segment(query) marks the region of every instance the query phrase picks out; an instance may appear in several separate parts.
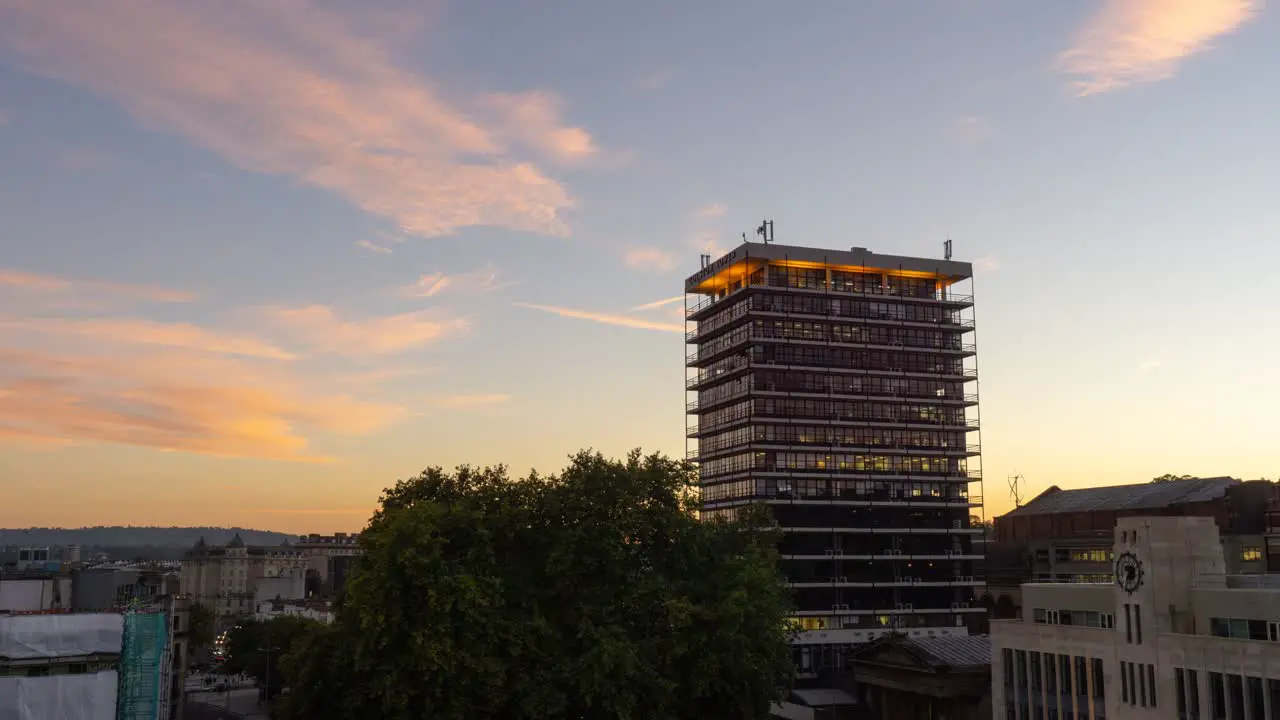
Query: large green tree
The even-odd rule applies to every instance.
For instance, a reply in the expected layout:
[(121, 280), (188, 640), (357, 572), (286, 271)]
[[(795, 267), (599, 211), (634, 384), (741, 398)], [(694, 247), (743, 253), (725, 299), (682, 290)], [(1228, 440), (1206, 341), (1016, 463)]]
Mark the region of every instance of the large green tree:
[(270, 696), (274, 696), (282, 686), (282, 658), (304, 639), (321, 630), (324, 626), (317, 621), (297, 616), (281, 615), (265, 621), (247, 618), (227, 633), (227, 658), (222, 670), (227, 673), (245, 673), (256, 679), (261, 687), (265, 688)]
[(360, 538), (363, 556), (350, 575), (337, 625), (307, 637), (284, 662), (290, 688), (282, 716), (296, 719), (359, 718), (463, 720), (570, 718), (654, 720), (763, 718), (788, 688), (793, 670), (786, 618), (790, 601), (778, 567), (777, 538), (762, 510), (752, 509), (733, 522), (699, 522), (695, 512), (695, 474), (688, 464), (636, 451), (620, 462), (582, 451), (560, 475), (512, 480), (503, 468), (459, 468), (452, 474), (435, 467), (384, 492), (379, 509)]

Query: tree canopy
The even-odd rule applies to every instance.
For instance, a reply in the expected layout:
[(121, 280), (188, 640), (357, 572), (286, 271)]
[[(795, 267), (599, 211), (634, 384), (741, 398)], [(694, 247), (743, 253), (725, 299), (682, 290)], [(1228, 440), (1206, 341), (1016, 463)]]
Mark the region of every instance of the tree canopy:
[(282, 658), (294, 648), (303, 638), (320, 631), (323, 625), (317, 621), (297, 616), (283, 615), (264, 621), (247, 618), (227, 633), (227, 658), (222, 670), (227, 673), (245, 673), (251, 676), (273, 696), (282, 685)]
[(434, 467), (385, 491), (379, 508), (359, 540), (364, 555), (351, 571), (336, 624), (306, 637), (286, 659), (284, 668), (291, 689), (280, 714), (286, 718), (484, 719), (598, 718), (603, 719), (763, 718), (790, 685), (793, 669), (787, 622), (790, 600), (778, 566), (777, 537), (763, 512), (753, 508), (734, 521), (701, 522), (696, 518), (695, 474), (688, 464), (636, 451), (620, 462), (589, 452), (578, 453), (560, 475), (512, 480), (504, 468), (459, 467), (453, 474)]
[(1154, 478), (1150, 481), (1154, 483), (1166, 482), (1176, 480), (1184, 480), (1197, 479), (1190, 475), (1183, 475), (1165, 474)]

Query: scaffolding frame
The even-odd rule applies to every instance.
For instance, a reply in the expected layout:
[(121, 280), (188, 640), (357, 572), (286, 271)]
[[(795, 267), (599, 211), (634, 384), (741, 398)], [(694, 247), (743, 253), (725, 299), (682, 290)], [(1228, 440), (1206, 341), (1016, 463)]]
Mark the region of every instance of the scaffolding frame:
[(119, 669), (119, 687), (117, 697), (116, 720), (167, 720), (169, 711), (169, 685), (171, 644), (169, 614), (164, 606), (144, 605), (135, 599), (124, 613), (124, 637)]

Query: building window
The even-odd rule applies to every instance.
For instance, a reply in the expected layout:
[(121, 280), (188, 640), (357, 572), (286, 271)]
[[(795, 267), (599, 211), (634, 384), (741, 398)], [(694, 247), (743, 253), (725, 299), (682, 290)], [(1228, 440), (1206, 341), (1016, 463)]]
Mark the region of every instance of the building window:
[(1070, 560), (1074, 562), (1106, 562), (1110, 559), (1112, 554), (1110, 550), (1104, 549), (1081, 549), (1077, 550), (1073, 550), (1070, 555)]
[(1125, 619), (1126, 641), (1129, 645), (1133, 643), (1131, 605), (1127, 603), (1124, 606)]
[(1175, 670), (1175, 704), (1178, 720), (1187, 720), (1187, 706), (1185, 693), (1186, 685), (1183, 668), (1177, 667)]
[(1224, 677), (1221, 673), (1213, 672), (1209, 672), (1210, 698), (1210, 720), (1226, 720), (1227, 716), (1226, 701), (1226, 691)]
[(1151, 664), (1146, 665), (1147, 677), (1147, 685), (1149, 689), (1149, 695), (1150, 701), (1149, 705), (1152, 709), (1157, 707), (1157, 693), (1154, 669), (1154, 665)]
[(1133, 604), (1135, 635), (1137, 644), (1142, 644), (1142, 629), (1141, 610), (1140, 605)]
[(1098, 658), (1091, 659), (1093, 684), (1093, 698), (1101, 705), (1105, 700), (1105, 690), (1103, 666), (1103, 661)]
[[(1263, 679), (1259, 677), (1246, 676), (1245, 681), (1246, 691), (1248, 695), (1248, 701), (1253, 710), (1254, 717), (1261, 717), (1264, 711), (1265, 703), (1263, 684)], [(1271, 708), (1274, 715), (1276, 708)]]
[(1198, 680), (1198, 672), (1194, 670), (1186, 670), (1186, 680), (1189, 686), (1189, 716), (1188, 720), (1200, 720), (1200, 698)]
[(1120, 672), (1122, 688), (1122, 701), (1126, 703), (1132, 703), (1131, 698), (1132, 694), (1129, 685), (1127, 670), (1128, 663), (1124, 661), (1120, 661)]
[(1244, 547), (1241, 552), (1241, 560), (1247, 562), (1262, 560), (1262, 553), (1260, 547)]
[(1244, 685), (1242, 676), (1237, 674), (1227, 674), (1227, 694), (1230, 705), (1230, 717), (1235, 718), (1246, 718), (1245, 709)]
[[(1137, 683), (1139, 698), (1139, 702), (1143, 707), (1147, 707), (1147, 687), (1145, 674), (1143, 671), (1144, 667), (1138, 664), (1136, 673), (1138, 683)], [(1129, 669), (1133, 672), (1135, 665), (1131, 663)]]

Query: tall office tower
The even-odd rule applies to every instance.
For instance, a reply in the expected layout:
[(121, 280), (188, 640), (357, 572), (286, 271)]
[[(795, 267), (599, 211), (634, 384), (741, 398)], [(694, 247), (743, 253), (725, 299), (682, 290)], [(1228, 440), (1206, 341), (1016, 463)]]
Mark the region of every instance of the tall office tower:
[(698, 445), (688, 453), (699, 465), (703, 519), (730, 516), (750, 503), (767, 503), (781, 528), (784, 571), (793, 590), (798, 634), (796, 653), (801, 678), (842, 663), (843, 648), (895, 631), (921, 636), (966, 635), (968, 620), (984, 611), (973, 601), (975, 555), (970, 516), (981, 504), (977, 408), (972, 290), (960, 295), (958, 284), (971, 281), (972, 265), (956, 261), (879, 255), (857, 247), (847, 252), (747, 242), (720, 259), (702, 258), (703, 268), (686, 280), (687, 342), (697, 349), (687, 357), (687, 390), (697, 393), (687, 410), (697, 418), (687, 433)]

